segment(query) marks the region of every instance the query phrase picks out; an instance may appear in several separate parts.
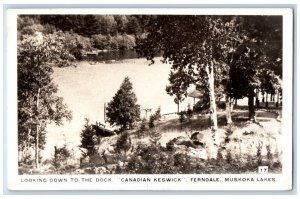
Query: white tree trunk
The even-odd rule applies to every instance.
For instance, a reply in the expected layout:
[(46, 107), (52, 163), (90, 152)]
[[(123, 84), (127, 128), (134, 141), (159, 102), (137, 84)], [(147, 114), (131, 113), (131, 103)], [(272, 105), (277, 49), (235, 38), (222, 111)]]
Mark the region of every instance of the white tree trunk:
[(231, 112), (232, 110), (232, 103), (229, 96), (227, 95), (225, 96), (226, 110), (226, 118), (227, 124), (231, 124), (232, 122)]
[(212, 136), (214, 143), (214, 145), (219, 146), (220, 142), (219, 139), (219, 135), (217, 123), (217, 115), (216, 104), (214, 86), (214, 74), (213, 67), (212, 65), (208, 66), (207, 64), (206, 68), (206, 72), (208, 76), (209, 95), (210, 101), (210, 118), (211, 124)]
[[(39, 168), (39, 121), (37, 121), (36, 128), (35, 143), (35, 164), (36, 168)], [(39, 111), (38, 112), (39, 109), (39, 102), (40, 88), (38, 88), (37, 97), (36, 105), (37, 111), (38, 113)]]
[(277, 91), (276, 96), (277, 94), (276, 107), (279, 107), (280, 102), (280, 98), (279, 91)]

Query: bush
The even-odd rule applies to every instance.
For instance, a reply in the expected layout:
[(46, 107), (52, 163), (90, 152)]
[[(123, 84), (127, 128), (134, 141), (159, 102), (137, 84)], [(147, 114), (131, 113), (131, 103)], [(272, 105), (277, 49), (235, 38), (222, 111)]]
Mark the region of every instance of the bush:
[(137, 132), (137, 135), (139, 138), (144, 137), (147, 131), (147, 121), (144, 117), (144, 120), (143, 118), (140, 124), (139, 128)]
[(119, 50), (119, 42), (117, 37), (114, 37), (108, 36), (109, 45), (109, 49), (112, 50)]
[(122, 45), (120, 47), (121, 51), (123, 49), (127, 50), (130, 50), (134, 49), (134, 48), (136, 45), (135, 37), (131, 35), (123, 35), (123, 42), (121, 43)]
[(193, 107), (193, 111), (201, 113), (202, 112), (207, 112), (209, 109), (210, 108), (209, 99), (205, 99), (198, 101)]
[(199, 160), (193, 161), (191, 157), (185, 152), (176, 152), (172, 150), (167, 150), (166, 148), (159, 145), (151, 144), (152, 145), (139, 144), (132, 155), (127, 158), (127, 164), (123, 167), (118, 167), (116, 173), (143, 174), (168, 174), (191, 173), (196, 173), (200, 165), (194, 164)]
[(100, 34), (96, 34), (98, 35), (92, 35), (91, 38), (91, 42), (93, 47), (99, 49), (103, 50), (106, 49), (110, 49), (110, 38), (107, 36)]
[(186, 121), (186, 112), (185, 111), (181, 111), (180, 113), (179, 111), (179, 119), (180, 123), (184, 123), (182, 122)]
[(40, 24), (35, 24), (28, 26), (24, 27), (21, 31), (21, 34), (26, 35), (32, 35), (36, 32), (44, 32), (44, 27)]
[[(152, 145), (139, 144), (135, 149), (133, 154), (127, 156), (125, 160), (126, 164), (123, 166), (119, 166), (115, 171), (115, 173), (130, 174), (196, 174), (230, 173), (235, 173), (256, 172), (258, 164), (257, 160), (253, 159), (251, 155), (247, 155), (246, 159), (242, 158), (233, 158), (233, 155), (230, 150), (221, 148), (218, 150), (218, 154), (217, 159), (208, 159), (203, 161), (199, 158), (189, 155), (188, 150), (187, 151), (180, 149), (175, 149), (172, 147), (168, 149), (160, 145), (150, 144)], [(276, 162), (269, 168), (279, 170), (282, 166), (280, 162)]]
[(226, 103), (223, 101), (217, 101), (216, 104), (217, 108), (222, 110), (226, 109)]
[(62, 146), (64, 147), (59, 148), (55, 146), (54, 149), (54, 157), (52, 161), (52, 164), (57, 171), (62, 171), (69, 170), (75, 168), (75, 166), (71, 164), (74, 159), (74, 155), (73, 152), (68, 149), (66, 145)]
[(193, 112), (190, 106), (190, 104), (188, 104), (188, 109), (187, 107), (186, 115), (189, 120), (192, 118), (193, 114)]
[(116, 143), (116, 150), (118, 153), (122, 153), (122, 151), (125, 155), (125, 157), (127, 152), (131, 147), (131, 139), (129, 134), (126, 130), (125, 132), (122, 132), (121, 136), (119, 138)]
[(121, 169), (121, 173), (142, 174), (158, 174), (162, 173), (167, 174), (175, 173), (175, 170), (172, 168), (174, 164), (174, 159), (173, 155), (164, 150), (162, 147), (154, 145), (147, 146), (143, 145), (139, 145), (136, 150), (134, 154), (129, 158), (128, 162), (125, 167)]

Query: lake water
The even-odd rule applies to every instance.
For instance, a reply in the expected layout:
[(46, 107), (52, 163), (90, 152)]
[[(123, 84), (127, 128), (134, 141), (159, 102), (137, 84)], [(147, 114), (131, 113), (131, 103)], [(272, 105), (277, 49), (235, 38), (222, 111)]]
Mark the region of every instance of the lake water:
[(99, 52), (98, 55), (89, 55), (85, 57), (85, 60), (98, 61), (119, 60), (118, 61), (122, 60), (131, 59), (135, 59), (139, 57), (136, 51), (134, 50), (122, 50), (118, 51), (109, 51)]
[[(64, 98), (64, 102), (66, 103), (73, 114), (73, 118), (71, 122), (65, 122), (63, 126), (50, 125), (48, 128), (48, 135), (44, 153), (45, 158), (49, 158), (53, 154), (54, 146), (61, 146), (65, 143), (70, 143), (75, 146), (80, 145), (80, 133), (83, 128), (85, 118), (89, 118), (92, 123), (99, 121), (104, 124), (104, 103), (108, 103), (116, 93), (125, 77), (128, 76), (133, 84), (133, 90), (136, 95), (141, 108), (151, 108), (153, 114), (158, 107), (161, 107), (162, 113), (171, 113), (177, 111), (177, 106), (174, 102), (174, 98), (167, 94), (165, 90), (168, 80), (171, 65), (161, 63), (159, 58), (155, 58), (156, 64), (149, 66), (150, 62), (145, 59), (126, 59), (109, 64), (101, 63), (94, 63), (92, 64), (88, 61), (83, 61), (78, 63), (77, 67), (55, 68), (53, 77), (54, 81), (58, 86), (58, 95)], [(193, 103), (193, 99), (187, 98), (181, 105), (181, 109), (186, 109), (188, 103)], [(145, 115), (145, 111), (141, 111), (141, 117)]]

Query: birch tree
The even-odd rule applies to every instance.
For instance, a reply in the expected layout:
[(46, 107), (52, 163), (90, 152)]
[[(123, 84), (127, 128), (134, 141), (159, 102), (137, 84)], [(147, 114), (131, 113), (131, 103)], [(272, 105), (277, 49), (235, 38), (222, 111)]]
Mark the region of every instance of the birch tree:
[(48, 35), (44, 36), (38, 33), (32, 36), (25, 35), (22, 40), (18, 43), (18, 62), (17, 66), (18, 74), (18, 135), (19, 151), (26, 151), (26, 149), (31, 147), (34, 148), (35, 154), (34, 160), (36, 168), (38, 168), (40, 159), (39, 154), (40, 150), (43, 149), (45, 143), (46, 129), (47, 125), (53, 122), (58, 125), (62, 124), (64, 118), (70, 120), (71, 118), (71, 113), (63, 102), (63, 98), (56, 95), (58, 89), (52, 78), (53, 70), (53, 66), (66, 66), (72, 58), (64, 44), (64, 38), (57, 35)]
[[(184, 79), (179, 78), (175, 81), (180, 81), (184, 84), (202, 84), (206, 85), (209, 94), (210, 106), (210, 123), (213, 140), (215, 145), (219, 146), (219, 137), (217, 119), (216, 101), (215, 92), (215, 79), (222, 79), (215, 76), (223, 76), (227, 74), (228, 64), (223, 59), (233, 50), (233, 46), (238, 38), (236, 34), (238, 28), (233, 17), (201, 16), (155, 16), (150, 21), (147, 27), (148, 34), (146, 39), (141, 42), (138, 47), (138, 52), (154, 63), (154, 55), (163, 51), (163, 62), (172, 64), (172, 70), (186, 75), (181, 75), (183, 78), (188, 76), (188, 82)], [(187, 88), (185, 85), (183, 88)]]

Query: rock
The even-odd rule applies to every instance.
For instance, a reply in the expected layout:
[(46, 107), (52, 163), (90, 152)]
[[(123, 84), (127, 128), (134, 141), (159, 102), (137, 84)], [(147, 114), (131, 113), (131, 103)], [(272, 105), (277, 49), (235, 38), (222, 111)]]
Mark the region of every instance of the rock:
[(247, 128), (246, 128), (243, 134), (244, 135), (251, 135), (255, 133), (251, 130)]
[(205, 143), (204, 145), (203, 139), (204, 135), (201, 133), (197, 131), (198, 132), (194, 132), (191, 136), (191, 139), (194, 145), (195, 145), (199, 146), (204, 147)]
[(190, 139), (186, 137), (180, 136), (178, 137), (177, 137), (169, 141), (166, 145), (169, 150), (173, 150), (175, 148), (179, 148), (176, 145), (188, 147), (196, 148), (196, 147)]

